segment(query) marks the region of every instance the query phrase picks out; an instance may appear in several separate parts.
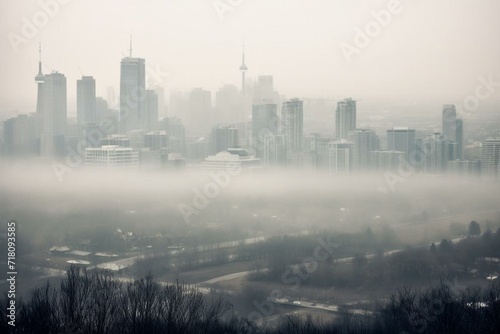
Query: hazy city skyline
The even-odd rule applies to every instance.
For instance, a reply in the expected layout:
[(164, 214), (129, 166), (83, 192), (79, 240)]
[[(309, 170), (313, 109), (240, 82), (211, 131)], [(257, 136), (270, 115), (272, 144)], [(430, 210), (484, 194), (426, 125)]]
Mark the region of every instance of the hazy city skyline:
[[(145, 4), (138, 1), (111, 1), (104, 4), (93, 1), (60, 1), (52, 16), (27, 39), (23, 33), (23, 26), (44, 10), (41, 3), (52, 3), (47, 1), (4, 2), (1, 16), (2, 77), (0, 87), (0, 118), (15, 109), (21, 112), (34, 112), (36, 107), (36, 85), (32, 82), (38, 68), (38, 42), (42, 40), (43, 48), (44, 75), (56, 70), (66, 75), (68, 83), (68, 116), (76, 117), (76, 82), (83, 74), (95, 77), (97, 95), (106, 97), (107, 88), (112, 86), (119, 95), (119, 62), (129, 51), (129, 37), (132, 33), (134, 56), (145, 58), (147, 67), (153, 74), (155, 83), (164, 87), (167, 97), (170, 90), (186, 91), (200, 86), (213, 93), (225, 84), (241, 85), (240, 73), (242, 41), (244, 35), (246, 48), (247, 77), (257, 80), (258, 75), (273, 75), (276, 89), (288, 97), (320, 97), (340, 99), (350, 96), (370, 102), (384, 101), (407, 102), (437, 100), (436, 110), (444, 103), (460, 103), (476, 89), (479, 77), (500, 82), (500, 46), (497, 42), (500, 23), (496, 18), (500, 4), (494, 1), (483, 1), (481, 5), (471, 1), (432, 3), (433, 12), (425, 1), (292, 1), (152, 1)], [(371, 38), (370, 43), (347, 57), (340, 46), (348, 44), (354, 47), (357, 29), (366, 30), (375, 19), (374, 13), (388, 10), (390, 6), (397, 9)], [(498, 89), (488, 98), (488, 103), (498, 103), (500, 94)], [(12, 42), (13, 36), (21, 37), (24, 42), (16, 44)]]

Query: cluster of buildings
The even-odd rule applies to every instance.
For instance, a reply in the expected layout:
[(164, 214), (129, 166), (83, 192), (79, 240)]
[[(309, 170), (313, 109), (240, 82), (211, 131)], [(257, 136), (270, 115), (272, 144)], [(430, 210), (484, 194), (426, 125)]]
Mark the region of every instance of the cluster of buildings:
[(3, 125), (2, 154), (6, 157), (38, 156), (50, 160), (63, 160), (70, 155), (79, 155), (86, 167), (132, 167), (140, 165), (182, 169), (187, 163), (208, 170), (217, 170), (234, 166), (251, 169), (266, 167), (305, 167), (321, 169), (336, 173), (344, 173), (397, 170), (408, 165), (420, 172), (433, 174), (450, 173), (465, 175), (482, 175), (487, 178), (500, 178), (500, 139), (490, 139), (482, 143), (482, 156), (475, 160), (464, 160), (464, 140), (463, 121), (459, 118), (454, 105), (444, 105), (442, 112), (442, 128), (440, 132), (424, 134), (407, 127), (395, 127), (386, 130), (386, 142), (381, 143), (375, 130), (358, 127), (356, 101), (351, 98), (338, 101), (335, 113), (335, 132), (327, 135), (308, 133), (304, 130), (304, 101), (296, 98), (287, 100), (274, 89), (272, 76), (260, 76), (252, 86), (245, 76), (247, 69), (244, 52), (240, 69), (242, 77), (241, 88), (226, 84), (216, 92), (213, 106), (211, 92), (198, 87), (186, 93), (174, 92), (170, 95), (169, 117), (159, 118), (166, 110), (163, 89), (157, 86), (146, 87), (146, 59), (132, 57), (131, 53), (120, 61), (120, 89), (118, 109), (112, 109), (104, 98), (96, 96), (96, 80), (90, 75), (77, 80), (77, 123), (68, 123), (66, 77), (58, 72), (43, 74), (40, 50), (39, 71), (35, 78), (38, 89), (36, 113), (23, 115), (6, 120)]

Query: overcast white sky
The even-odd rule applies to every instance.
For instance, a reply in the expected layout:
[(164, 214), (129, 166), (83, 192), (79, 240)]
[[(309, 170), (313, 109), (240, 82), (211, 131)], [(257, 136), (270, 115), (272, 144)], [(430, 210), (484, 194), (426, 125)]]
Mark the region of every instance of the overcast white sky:
[[(234, 10), (226, 12), (222, 21), (214, 8), (215, 0), (68, 0), (38, 33), (15, 51), (9, 40), (9, 32), (22, 36), (23, 17), (33, 22), (33, 17), (43, 9), (37, 0), (0, 0), (0, 67), (0, 112), (6, 113), (10, 110), (34, 111), (36, 100), (34, 77), (37, 73), (38, 41), (42, 39), (44, 72), (54, 69), (66, 75), (68, 82), (68, 108), (71, 114), (75, 110), (76, 82), (82, 73), (96, 77), (98, 95), (106, 97), (107, 86), (113, 86), (119, 92), (119, 65), (122, 54), (128, 52), (129, 34), (133, 33), (133, 56), (145, 58), (148, 66), (158, 70), (166, 90), (200, 87), (214, 91), (225, 83), (240, 85), (241, 37), (245, 36), (247, 54), (248, 76), (253, 77), (262, 74), (274, 74), (276, 88), (286, 96), (343, 98), (349, 96), (364, 100), (393, 99), (399, 101), (434, 100), (459, 103), (474, 90), (478, 83), (478, 77), (492, 75), (495, 81), (500, 82), (500, 0), (401, 0), (401, 14), (393, 15), (390, 24), (348, 63), (340, 48), (342, 42), (353, 44), (356, 27), (362, 29), (373, 19), (370, 13), (387, 8), (389, 0), (222, 0), (218, 2), (236, 4)], [(492, 99), (500, 100), (500, 86)]]

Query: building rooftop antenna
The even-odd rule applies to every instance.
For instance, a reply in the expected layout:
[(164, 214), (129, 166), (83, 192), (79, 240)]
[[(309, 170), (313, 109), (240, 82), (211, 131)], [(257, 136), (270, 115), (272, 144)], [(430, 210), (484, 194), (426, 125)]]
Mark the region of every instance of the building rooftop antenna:
[(39, 42), (39, 71), (37, 75), (35, 77), (35, 82), (40, 83), (42, 83), (44, 80), (44, 76), (42, 72), (42, 61), (41, 46), (41, 42)]
[(130, 34), (130, 46), (129, 53), (129, 57), (132, 58), (132, 34)]

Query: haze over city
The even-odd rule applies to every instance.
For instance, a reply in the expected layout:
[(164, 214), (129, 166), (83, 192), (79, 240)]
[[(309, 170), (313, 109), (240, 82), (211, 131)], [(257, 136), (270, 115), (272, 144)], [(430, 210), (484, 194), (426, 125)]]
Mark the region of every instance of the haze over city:
[(223, 333), (246, 334), (311, 333), (500, 333), (500, 208), (500, 5), (499, 1), (359, 0), (182, 0), (162, 1), (4, 0), (0, 5), (0, 219), (0, 266), (6, 279), (0, 280), (0, 333)]
[[(147, 64), (165, 74), (164, 83), (166, 90), (199, 87), (214, 91), (224, 84), (237, 84), (242, 41), (245, 37), (250, 78), (265, 74), (274, 74), (276, 87), (289, 97), (298, 96), (333, 98), (340, 99), (347, 96), (362, 96), (367, 105), (381, 101), (397, 103), (415, 103), (432, 100), (440, 104), (450, 100), (459, 103), (474, 90), (479, 75), (492, 75), (498, 82), (500, 75), (498, 61), (500, 53), (496, 32), (500, 30), (500, 22), (495, 18), (500, 9), (497, 1), (442, 1), (435, 3), (428, 1), (400, 1), (401, 13), (392, 16), (391, 23), (348, 63), (340, 48), (342, 42), (353, 44), (356, 27), (363, 30), (372, 17), (371, 12), (387, 9), (388, 1), (235, 1), (234, 10), (223, 10), (221, 20), (214, 0), (160, 1), (93, 1), (67, 1), (53, 18), (15, 51), (8, 37), (9, 32), (21, 35), (24, 17), (30, 20), (41, 8), (37, 1), (2, 1), (1, 28), (2, 72), (0, 102), (2, 115), (15, 108), (27, 113), (35, 108), (36, 90), (32, 88), (33, 72), (37, 70), (38, 42), (43, 43), (44, 71), (57, 70), (71, 78), (68, 83), (69, 114), (75, 114), (76, 89), (75, 81), (81, 74), (92, 75), (98, 80), (97, 91), (99, 96), (105, 96), (107, 86), (113, 86), (118, 91), (119, 69), (117, 62), (128, 52), (129, 34), (133, 35), (135, 56), (147, 58)], [(492, 102), (498, 103), (499, 95), (497, 91)]]

